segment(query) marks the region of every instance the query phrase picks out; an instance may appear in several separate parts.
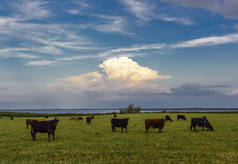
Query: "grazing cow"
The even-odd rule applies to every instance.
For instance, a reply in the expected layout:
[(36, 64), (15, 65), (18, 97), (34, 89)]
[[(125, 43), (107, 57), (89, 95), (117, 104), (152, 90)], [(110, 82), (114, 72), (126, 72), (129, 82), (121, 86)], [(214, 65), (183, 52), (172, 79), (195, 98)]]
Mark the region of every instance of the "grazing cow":
[(123, 134), (123, 128), (125, 128), (126, 129), (126, 133), (127, 131), (128, 122), (129, 118), (120, 119), (116, 118), (112, 118), (114, 119), (111, 119), (112, 132), (115, 132), (116, 131), (116, 127), (121, 127), (121, 130)]
[(148, 131), (151, 127), (154, 128), (159, 128), (159, 133), (161, 133), (162, 128), (163, 130), (165, 120), (163, 119), (146, 119), (145, 121), (145, 125), (146, 133), (148, 133)]
[(169, 121), (172, 122), (172, 120), (170, 116), (166, 115), (165, 117), (165, 121)]
[(83, 120), (83, 117), (78, 117), (78, 120)]
[(10, 119), (13, 120), (14, 119), (11, 115)]
[(90, 116), (86, 117), (86, 123), (89, 124), (91, 123), (92, 117), (88, 117)]
[(196, 130), (196, 126), (204, 128), (203, 129), (203, 131), (205, 126), (207, 129), (208, 130), (213, 131), (213, 127), (212, 126), (209, 122), (205, 116), (201, 118), (191, 118), (191, 122), (190, 131), (191, 129), (191, 132), (193, 127), (194, 131)]
[(33, 121), (39, 121), (35, 119), (26, 119), (26, 128), (28, 128), (28, 125), (31, 125)]
[(186, 120), (186, 117), (183, 115), (177, 115), (177, 120), (182, 119), (182, 120)]
[(36, 138), (36, 133), (40, 132), (41, 133), (48, 133), (48, 142), (50, 139), (50, 133), (53, 137), (53, 140), (55, 140), (55, 135), (54, 133), (56, 129), (57, 124), (59, 120), (59, 119), (54, 118), (56, 119), (49, 121), (33, 121), (31, 124), (31, 132), (32, 138), (35, 142)]
[(115, 114), (113, 114), (114, 119), (116, 117), (118, 116)]
[(95, 118), (93, 114), (91, 117), (91, 119), (94, 119)]

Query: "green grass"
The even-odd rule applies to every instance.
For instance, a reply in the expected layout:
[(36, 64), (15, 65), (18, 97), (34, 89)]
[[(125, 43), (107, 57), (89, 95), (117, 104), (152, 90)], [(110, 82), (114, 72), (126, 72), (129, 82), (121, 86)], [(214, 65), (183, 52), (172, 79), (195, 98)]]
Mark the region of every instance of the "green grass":
[[(32, 141), (30, 133), (30, 128), (26, 130), (25, 123), (26, 117), (15, 117), (13, 121), (6, 117), (0, 118), (0, 163), (92, 163), (103, 163), (101, 164), (111, 163), (176, 163), (238, 163), (238, 114), (228, 114), (224, 113), (220, 114), (200, 114), (199, 113), (193, 114), (186, 113), (187, 121), (176, 121), (176, 113), (169, 113), (174, 122), (167, 122), (161, 134), (158, 133), (158, 129), (150, 129), (148, 134), (145, 134), (144, 124), (144, 120), (150, 118), (163, 118), (167, 113), (139, 113), (137, 114), (119, 115), (119, 118), (130, 118), (128, 128), (128, 134), (122, 133), (119, 128), (115, 134), (111, 132), (110, 120), (113, 115), (102, 115), (96, 116), (91, 125), (86, 125), (85, 120), (81, 121), (72, 121), (67, 117), (58, 117), (61, 119), (56, 130), (56, 141), (48, 141), (48, 135), (37, 133), (36, 137), (36, 141)], [(215, 132), (206, 131), (190, 132), (190, 118), (206, 115), (208, 119), (214, 128)], [(44, 119), (39, 117), (35, 119)]]

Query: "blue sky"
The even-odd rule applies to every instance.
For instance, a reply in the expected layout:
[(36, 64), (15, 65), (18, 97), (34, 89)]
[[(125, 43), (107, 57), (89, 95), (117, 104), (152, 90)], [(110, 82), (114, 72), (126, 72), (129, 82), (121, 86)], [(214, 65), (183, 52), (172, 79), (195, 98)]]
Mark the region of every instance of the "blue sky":
[(132, 103), (142, 107), (238, 107), (238, 68), (237, 64), (238, 58), (238, 0), (118, 0), (112, 1), (100, 0), (70, 0), (66, 1), (60, 0), (56, 1), (50, 0), (1, 0), (0, 7), (0, 108), (120, 108)]

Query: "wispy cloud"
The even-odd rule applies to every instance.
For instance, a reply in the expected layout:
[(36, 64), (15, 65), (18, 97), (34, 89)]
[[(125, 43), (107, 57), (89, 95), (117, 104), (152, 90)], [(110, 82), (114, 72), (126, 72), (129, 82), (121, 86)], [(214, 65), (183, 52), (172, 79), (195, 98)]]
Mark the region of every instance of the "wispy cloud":
[(178, 17), (172, 17), (165, 15), (161, 15), (163, 14), (159, 15), (158, 14), (157, 19), (158, 19), (169, 22), (175, 22), (180, 24), (189, 25), (194, 25), (195, 23), (189, 19), (188, 18)]
[(111, 50), (112, 53), (118, 52), (122, 52), (137, 51), (145, 50), (158, 49), (162, 49), (166, 47), (166, 44), (165, 43), (161, 44), (162, 43), (159, 43), (155, 44), (149, 44), (145, 45), (147, 44), (141, 45), (134, 45), (130, 47), (124, 48), (119, 48)]
[(186, 41), (172, 45), (170, 46), (173, 48), (187, 48), (191, 47), (206, 46), (217, 45), (221, 44), (234, 43), (238, 42), (238, 34), (228, 34), (230, 35), (218, 36), (214, 36), (201, 38), (192, 40)]
[(70, 9), (72, 10), (67, 10), (67, 12), (71, 14), (76, 15), (81, 13), (80, 10), (74, 9)]
[(93, 29), (97, 31), (108, 33), (117, 33), (127, 35), (135, 35), (132, 33), (127, 31), (127, 22), (125, 18), (124, 17), (116, 16), (110, 16), (104, 15), (93, 14), (89, 15), (91, 16), (103, 19), (104, 20), (103, 23), (99, 23), (95, 24), (95, 23), (82, 24), (81, 23), (80, 28), (85, 29)]
[(46, 60), (41, 60), (39, 61), (33, 61), (26, 63), (26, 65), (37, 66), (47, 66), (52, 65), (58, 62), (54, 61)]
[(186, 25), (194, 25), (195, 23), (189, 19), (187, 18), (181, 17), (169, 16), (168, 14), (160, 12), (158, 12), (159, 8), (156, 2), (152, 3), (151, 1), (147, 0), (122, 0), (120, 1), (126, 5), (128, 10), (136, 17), (140, 20), (145, 21), (149, 21), (158, 19), (159, 20), (170, 22), (173, 22)]
[(127, 7), (130, 12), (138, 18), (142, 20), (146, 21), (150, 20), (152, 15), (153, 15), (152, 12), (155, 8), (155, 5), (154, 4), (150, 4), (149, 1), (141, 0), (121, 0), (121, 2), (123, 2)]
[(52, 14), (51, 13), (47, 8), (48, 1), (36, 0), (22, 0), (18, 2), (17, 1), (18, 8), (17, 8), (20, 14), (24, 17), (28, 19), (32, 19), (36, 18), (36, 19), (48, 17)]
[(19, 58), (32, 59), (36, 59), (40, 57), (37, 56), (24, 53), (26, 54), (23, 54), (19, 53), (21, 54), (17, 54), (13, 57)]
[(215, 13), (222, 15), (227, 18), (229, 18), (238, 19), (238, 1), (236, 0), (160, 0), (161, 2), (168, 3), (185, 7), (190, 8), (201, 8), (209, 11)]

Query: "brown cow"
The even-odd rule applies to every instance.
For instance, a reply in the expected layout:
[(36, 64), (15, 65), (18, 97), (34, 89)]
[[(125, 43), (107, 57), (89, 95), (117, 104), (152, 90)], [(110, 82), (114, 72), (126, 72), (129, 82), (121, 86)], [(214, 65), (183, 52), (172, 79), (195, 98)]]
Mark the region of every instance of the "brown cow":
[(78, 120), (78, 116), (72, 116), (71, 115), (70, 120)]
[(31, 125), (33, 121), (39, 121), (35, 119), (26, 119), (26, 128), (28, 128), (28, 125)]
[(116, 113), (115, 115), (114, 113), (113, 117), (117, 117)]
[(149, 128), (152, 128), (150, 127), (155, 128), (159, 128), (159, 133), (161, 133), (161, 129), (163, 129), (164, 125), (164, 119), (146, 119), (145, 121), (145, 125), (146, 133), (148, 133)]

